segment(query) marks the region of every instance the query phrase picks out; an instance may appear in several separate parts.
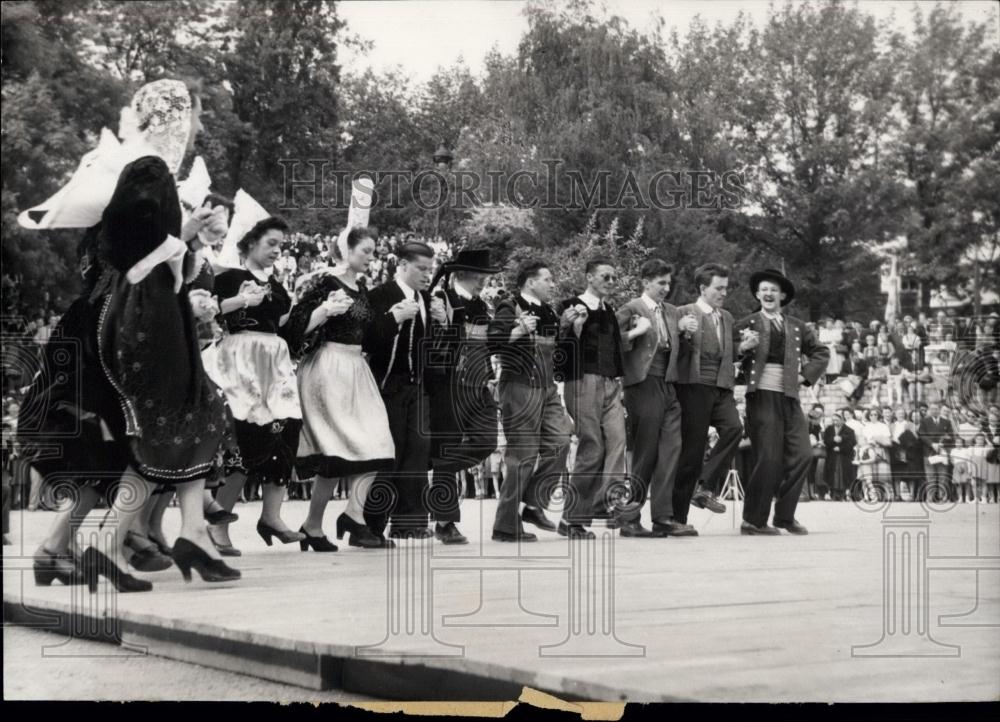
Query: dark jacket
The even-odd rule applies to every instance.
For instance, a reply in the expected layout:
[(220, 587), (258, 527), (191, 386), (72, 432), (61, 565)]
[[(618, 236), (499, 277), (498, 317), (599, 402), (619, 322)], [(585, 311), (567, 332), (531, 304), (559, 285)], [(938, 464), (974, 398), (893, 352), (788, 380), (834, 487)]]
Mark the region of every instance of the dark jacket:
[[(659, 344), (658, 326), (654, 311), (649, 308), (643, 298), (639, 297), (631, 300), (618, 309), (616, 316), (621, 329), (630, 329), (636, 317), (644, 317), (651, 323), (651, 330), (632, 340), (627, 340), (627, 334), (623, 334), (622, 339), (624, 354), (624, 383), (626, 387), (640, 383), (646, 379), (649, 368)], [(678, 327), (679, 316), (676, 307), (666, 303), (661, 304), (669, 339), (670, 355), (665, 378), (666, 382), (676, 382), (678, 378), (677, 362), (680, 346), (680, 335)]]
[(487, 337), (487, 331), (490, 321), (489, 308), (481, 298), (464, 299), (452, 288), (446, 288), (447, 302), (452, 310), (451, 321), (445, 324), (433, 323), (432, 328), (432, 338), (429, 370), (433, 375), (449, 382), (477, 388), (485, 385), (493, 376)]
[[(515, 297), (504, 299), (498, 306), (488, 329), (489, 349), (499, 356), (504, 380), (539, 387), (549, 386), (562, 378), (554, 363), (559, 335), (559, 317), (549, 305), (534, 306), (518, 293)], [(534, 334), (521, 336), (512, 341), (510, 336), (521, 315), (530, 312), (540, 319)]]
[[(561, 375), (561, 380), (572, 381), (583, 377), (583, 345), (573, 330), (573, 325), (560, 328), (557, 345), (560, 352), (556, 367), (557, 373)], [(622, 370), (625, 366), (623, 343), (618, 318), (612, 311), (609, 315), (611, 322), (613, 340)], [(575, 296), (560, 303), (557, 312), (561, 315), (569, 306), (586, 305), (579, 296)], [(606, 300), (604, 304), (607, 309), (612, 310), (610, 305)]]
[[(419, 313), (411, 320), (398, 325), (389, 309), (404, 298), (404, 293), (394, 279), (372, 290), (368, 296), (374, 319), (366, 330), (363, 342), (363, 350), (370, 355), (368, 360), (376, 381), (383, 391), (390, 392), (409, 375), (407, 356), (412, 338), (413, 375), (410, 381), (423, 384), (427, 381), (429, 360), (431, 356), (431, 333), (426, 329)], [(426, 311), (428, 324), (433, 324), (430, 313), (430, 295), (426, 292), (420, 292)], [(402, 374), (390, 373), (390, 363), (396, 372), (403, 370)]]
[(845, 359), (841, 371), (841, 375), (854, 375), (859, 376), (862, 380), (866, 380), (868, 376), (869, 366), (867, 362), (862, 356), (854, 359), (849, 355)]
[(921, 420), (918, 431), (918, 436), (924, 448), (924, 456), (928, 457), (937, 453), (933, 448), (932, 444), (940, 444), (943, 450), (950, 448), (953, 442), (953, 428), (950, 421), (941, 416), (936, 423), (931, 416), (926, 416)]
[[(784, 369), (783, 383), (785, 396), (798, 399), (799, 379), (800, 373), (805, 379), (806, 385), (812, 385), (825, 373), (831, 352), (827, 346), (820, 344), (814, 332), (807, 327), (802, 320), (783, 314), (783, 323), (785, 332)], [(753, 349), (742, 355), (741, 362), (742, 369), (747, 382), (747, 394), (756, 392), (760, 375), (765, 365), (769, 350), (771, 322), (760, 311), (746, 317), (736, 324), (736, 336), (745, 328), (759, 332), (759, 344)], [(803, 366), (800, 360), (803, 355), (809, 358)]]
[[(701, 371), (700, 366), (702, 335), (710, 330), (712, 322), (708, 315), (704, 314), (695, 302), (677, 308), (678, 318), (690, 313), (699, 319), (699, 329), (690, 336), (686, 333), (681, 335), (681, 346), (678, 361), (678, 384), (701, 384)], [(721, 309), (721, 317), (723, 326), (722, 335), (723, 340), (722, 359), (717, 382), (718, 387), (731, 389), (735, 387), (736, 371), (735, 367), (737, 342), (734, 335), (734, 318), (729, 311)]]

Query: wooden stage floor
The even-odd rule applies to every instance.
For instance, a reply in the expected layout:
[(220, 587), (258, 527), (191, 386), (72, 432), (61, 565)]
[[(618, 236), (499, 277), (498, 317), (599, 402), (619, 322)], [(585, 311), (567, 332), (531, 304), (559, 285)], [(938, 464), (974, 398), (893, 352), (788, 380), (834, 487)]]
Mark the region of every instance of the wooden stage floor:
[[(445, 547), (436, 542), (404, 542), (394, 551), (342, 548), (335, 554), (300, 553), (296, 545), (266, 548), (253, 531), (260, 504), (240, 505), (232, 538), (245, 554), (232, 562), (244, 573), (236, 584), (185, 583), (176, 569), (147, 576), (156, 584), (152, 593), (115, 595), (104, 582), (94, 598), (81, 587), (35, 587), (30, 558), (52, 517), (46, 512), (13, 512), (11, 546), (4, 547), (4, 620), (82, 636), (113, 638), (134, 654), (149, 653), (319, 689), (335, 687), (385, 698), (432, 699), (496, 699), (526, 685), (568, 698), (597, 700), (743, 702), (997, 700), (1000, 696), (1000, 505), (966, 505), (929, 509), (914, 503), (862, 507), (851, 503), (815, 502), (801, 504), (797, 518), (811, 530), (809, 536), (740, 537), (732, 516), (692, 510), (699, 538), (623, 539), (595, 526), (599, 539), (587, 545), (542, 532), (538, 543), (519, 546), (489, 540), (495, 502), (465, 500), (461, 528), (472, 541), (465, 547)], [(306, 514), (306, 502), (288, 502), (282, 515), (296, 529)], [(334, 501), (326, 513), (329, 532), (344, 503)], [(101, 514), (91, 514), (82, 534), (95, 534)], [(180, 527), (177, 509), (168, 510), (168, 534)], [(79, 665), (100, 664), (100, 659), (80, 658)], [(19, 662), (4, 655), (4, 669)]]

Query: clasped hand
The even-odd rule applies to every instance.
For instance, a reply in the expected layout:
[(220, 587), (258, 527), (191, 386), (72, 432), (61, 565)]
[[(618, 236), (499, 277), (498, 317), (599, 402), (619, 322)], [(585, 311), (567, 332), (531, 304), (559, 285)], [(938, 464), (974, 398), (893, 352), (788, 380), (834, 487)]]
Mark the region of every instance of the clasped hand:
[(328, 316), (338, 316), (347, 312), (354, 305), (354, 300), (347, 295), (342, 288), (329, 293), (327, 298), (322, 305), (326, 311)]
[(393, 315), (396, 322), (400, 325), (414, 318), (419, 312), (419, 305), (411, 299), (405, 299), (400, 301), (390, 308), (389, 311)]

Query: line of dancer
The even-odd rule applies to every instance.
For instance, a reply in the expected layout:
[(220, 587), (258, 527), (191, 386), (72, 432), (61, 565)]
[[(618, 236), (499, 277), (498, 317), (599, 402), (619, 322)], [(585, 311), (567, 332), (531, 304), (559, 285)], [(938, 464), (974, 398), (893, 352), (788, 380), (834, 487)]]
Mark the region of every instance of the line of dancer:
[[(25, 449), (60, 508), (35, 558), (36, 583), (88, 584), (95, 591), (102, 576), (122, 592), (149, 591), (153, 582), (132, 572), (158, 572), (176, 565), (188, 581), (195, 570), (206, 582), (234, 582), (242, 575), (222, 559), (241, 555), (229, 535), (236, 500), (247, 482), (263, 487), (263, 501), (256, 529), (265, 543), (297, 544), (303, 552), (338, 552), (324, 530), (326, 508), (339, 484), (349, 489), (347, 507), (334, 521), (335, 538), (361, 550), (383, 549), (413, 538), (463, 545), (458, 473), (482, 463), (496, 451), (501, 429), (506, 470), (493, 523), (493, 541), (533, 543), (541, 532), (588, 539), (596, 519), (628, 538), (694, 537), (690, 506), (725, 511), (716, 491), (742, 436), (733, 392), (739, 373), (747, 380), (747, 420), (757, 459), (747, 484), (743, 535), (806, 534), (794, 513), (812, 454), (797, 390), (818, 380), (830, 353), (799, 320), (782, 312), (796, 294), (792, 282), (773, 268), (754, 273), (748, 284), (761, 309), (738, 322), (723, 308), (731, 280), (728, 268), (711, 262), (694, 270), (698, 299), (678, 308), (667, 302), (676, 273), (672, 265), (655, 257), (640, 267), (641, 294), (615, 309), (609, 301), (620, 279), (611, 260), (588, 259), (584, 292), (559, 300), (553, 269), (536, 259), (507, 270), (494, 265), (487, 250), (466, 248), (436, 267), (434, 249), (414, 240), (399, 247), (395, 279), (369, 290), (364, 276), (375, 255), (378, 234), (364, 225), (345, 229), (331, 253), (335, 265), (312, 272), (291, 295), (272, 274), (289, 226), (281, 217), (261, 218), (239, 238), (239, 268), (213, 265), (233, 206), (211, 195), (199, 208), (182, 208), (175, 175), (200, 126), (198, 96), (180, 81), (164, 80), (141, 87), (131, 103), (137, 132), (122, 144), (123, 168), (100, 203), (44, 210), (72, 217), (56, 227), (86, 228), (80, 248), (85, 290), (60, 320), (59, 336), (76, 341), (72, 374), (54, 373), (55, 359), (46, 359), (28, 394)], [(297, 529), (283, 521), (282, 502), (289, 482), (312, 479), (308, 513)], [(103, 494), (110, 500), (109, 519), (99, 539), (82, 550), (74, 548), (75, 531)], [(510, 270), (516, 290), (493, 308), (481, 296), (491, 275)], [(160, 523), (168, 499), (177, 495), (182, 530), (170, 545)], [(708, 465), (703, 462), (710, 425), (719, 435)], [(558, 497), (564, 507), (558, 523), (547, 516)], [(566, 465), (573, 435), (578, 443), (571, 472)], [(640, 522), (647, 499), (651, 529)]]

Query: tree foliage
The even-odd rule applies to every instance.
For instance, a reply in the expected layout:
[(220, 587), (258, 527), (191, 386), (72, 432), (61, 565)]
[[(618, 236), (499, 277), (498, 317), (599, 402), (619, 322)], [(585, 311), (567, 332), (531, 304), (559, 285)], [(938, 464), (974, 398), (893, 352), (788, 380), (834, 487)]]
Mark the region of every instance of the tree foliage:
[[(990, 268), (974, 275), (968, 260), (997, 252), (1000, 214), (1000, 57), (985, 25), (966, 22), (948, 5), (914, 7), (914, 33), (905, 37), (851, 3), (815, 2), (777, 5), (760, 25), (743, 15), (711, 27), (697, 18), (685, 32), (664, 36), (662, 19), (639, 30), (588, 0), (528, 4), (527, 27), (514, 54), (490, 52), (478, 77), (461, 59), (417, 84), (402, 69), (343, 74), (338, 52), (345, 42), (363, 50), (337, 13), (336, 3), (320, 0), (117, 2), (110, 0), (39, 0), (2, 4), (3, 173), (2, 223), (4, 272), (23, 280), (27, 294), (72, 293), (75, 233), (27, 233), (16, 226), (16, 212), (51, 195), (94, 142), (101, 126), (116, 127), (118, 111), (139, 84), (164, 76), (199, 78), (204, 114), (196, 151), (205, 156), (217, 191), (230, 195), (242, 187), (305, 233), (336, 234), (346, 217), (344, 176), (363, 171), (383, 173), (371, 222), (384, 232), (407, 230), (465, 239), (513, 262), (533, 254), (550, 260), (567, 292), (581, 290), (580, 265), (590, 253), (609, 253), (627, 269), (650, 254), (675, 263), (675, 299), (692, 297), (691, 271), (710, 259), (734, 267), (730, 306), (736, 314), (752, 307), (745, 280), (756, 267), (782, 267), (798, 284), (797, 312), (805, 316), (871, 314), (879, 305), (877, 243), (903, 235), (909, 240), (908, 268), (929, 281), (955, 283), (973, 275), (984, 287), (997, 285)], [(629, 196), (665, 171), (742, 173), (731, 203), (656, 208)], [(515, 208), (508, 198), (489, 198), (487, 172), (511, 173), (535, 171), (544, 182), (518, 198), (526, 204), (548, 198), (552, 207)], [(469, 172), (479, 174), (486, 207), (454, 207)], [(287, 192), (286, 161), (299, 161), (298, 179), (324, 169), (305, 162), (327, 163), (318, 185)], [(446, 184), (425, 183), (420, 190), (384, 174), (439, 171)], [(581, 198), (580, 182), (591, 188), (603, 173), (608, 197)], [(455, 156), (450, 167), (435, 168), (433, 156), (442, 143)], [(427, 208), (426, 199), (444, 191), (450, 202), (441, 210)]]

